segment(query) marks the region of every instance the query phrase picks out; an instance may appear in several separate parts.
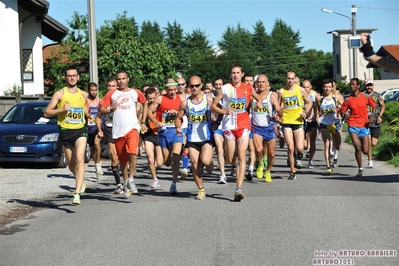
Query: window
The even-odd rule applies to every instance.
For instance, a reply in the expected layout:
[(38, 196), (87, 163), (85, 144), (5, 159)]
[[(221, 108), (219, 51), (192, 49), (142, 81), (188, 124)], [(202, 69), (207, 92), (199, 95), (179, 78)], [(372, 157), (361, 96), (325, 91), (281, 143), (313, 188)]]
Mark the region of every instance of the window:
[(340, 75), (341, 71), (341, 65), (340, 56), (338, 53), (336, 56), (336, 74)]
[(24, 81), (33, 81), (33, 56), (32, 49), (24, 49), (22, 50), (23, 72), (23, 77)]

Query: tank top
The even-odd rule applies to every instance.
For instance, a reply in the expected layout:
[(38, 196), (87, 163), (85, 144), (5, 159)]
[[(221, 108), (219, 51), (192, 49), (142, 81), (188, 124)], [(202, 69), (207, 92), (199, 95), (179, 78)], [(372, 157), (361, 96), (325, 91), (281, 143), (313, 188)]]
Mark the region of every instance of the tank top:
[(95, 132), (97, 129), (97, 127), (95, 121), (96, 118), (99, 110), (99, 104), (101, 100), (102, 99), (98, 99), (98, 101), (97, 105), (92, 105), (89, 101), (89, 99), (87, 99), (86, 104), (87, 107), (89, 112), (93, 118), (93, 119), (88, 121), (87, 125), (88, 127), (88, 132), (91, 133)]
[(331, 99), (327, 99), (327, 98), (323, 96), (320, 102), (320, 108), (319, 106), (321, 117), (319, 117), (319, 122), (325, 125), (332, 125), (340, 121), (337, 116), (337, 107), (335, 95), (334, 96), (333, 94)]
[(190, 98), (187, 99), (186, 112), (188, 119), (187, 142), (203, 142), (207, 141), (211, 139), (210, 120), (211, 115), (210, 112), (210, 107), (206, 97), (206, 95), (204, 95), (200, 103), (196, 104), (192, 102)]
[(269, 91), (268, 95), (267, 96), (263, 101), (263, 108), (261, 109), (260, 110), (257, 106), (257, 100), (253, 99), (251, 108), (252, 110), (252, 125), (259, 127), (267, 127), (274, 124), (272, 119), (273, 113), (273, 107), (271, 102), (271, 98), (272, 92)]
[(162, 101), (158, 108), (156, 112), (156, 116), (157, 120), (162, 122), (164, 126), (164, 127), (171, 128), (175, 127), (175, 120), (177, 116), (175, 115), (171, 115), (167, 113), (168, 111), (173, 109), (175, 110), (179, 110), (181, 102), (180, 96), (176, 95), (175, 99), (171, 99), (164, 95), (162, 97)]
[(250, 129), (251, 127), (249, 116), (248, 112), (246, 110), (250, 103), (250, 100), (252, 96), (252, 89), (250, 85), (244, 83), (240, 83), (240, 87), (236, 88), (229, 83), (221, 87), (221, 89), (223, 92), (223, 108), (226, 109), (230, 108), (234, 109), (233, 115), (224, 115), (222, 122), (222, 130), (241, 129)]
[(283, 109), (282, 124), (288, 124), (299, 125), (303, 124), (304, 121), (302, 116), (300, 115), (303, 111), (303, 97), (300, 91), (300, 87), (297, 85), (295, 85), (295, 89), (291, 93), (285, 86), (284, 88), (282, 97), (284, 106)]
[[(380, 124), (376, 124), (375, 122), (377, 122), (377, 119), (381, 111), (382, 106), (379, 101), (380, 95), (380, 94), (374, 91), (372, 92), (374, 93), (368, 94), (365, 91), (364, 94), (367, 97), (371, 97), (374, 101), (376, 104), (375, 116), (373, 118), (373, 122), (368, 125), (370, 127), (380, 127)], [(372, 110), (373, 108), (371, 106), (367, 105), (368, 114), (368, 118), (372, 116)]]
[(85, 99), (80, 89), (78, 89), (77, 93), (73, 93), (73, 94), (69, 92), (68, 88), (64, 87), (63, 90), (63, 96), (61, 100), (57, 105), (57, 108), (62, 108), (66, 102), (69, 102), (70, 108), (68, 111), (57, 114), (57, 122), (58, 126), (62, 129), (79, 129), (84, 127), (86, 122), (84, 111), (84, 107), (86, 103)]

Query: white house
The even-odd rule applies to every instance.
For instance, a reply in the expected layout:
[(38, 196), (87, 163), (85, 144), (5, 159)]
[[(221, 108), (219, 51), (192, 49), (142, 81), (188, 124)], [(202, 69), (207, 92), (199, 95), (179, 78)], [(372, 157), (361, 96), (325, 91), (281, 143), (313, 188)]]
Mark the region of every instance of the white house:
[(3, 39), (0, 43), (0, 59), (2, 63), (0, 65), (0, 95), (3, 95), (5, 91), (10, 90), (14, 87), (18, 87), (22, 89), (22, 93), (26, 95), (36, 95), (44, 93), (44, 89), (42, 41), (42, 35), (58, 44), (68, 33), (68, 28), (63, 25), (48, 15), (50, 3), (45, 0), (0, 0), (0, 35)]
[[(348, 42), (349, 38), (352, 34), (351, 30), (335, 30), (326, 33), (332, 34), (333, 40), (333, 54), (334, 58), (333, 69), (333, 77), (337, 80), (342, 80), (349, 82), (351, 77), (356, 77), (362, 80), (369, 78), (374, 78), (373, 68), (378, 67), (368, 63), (368, 61), (364, 59), (363, 54), (357, 49), (350, 49), (348, 46)], [(381, 80), (375, 80), (374, 90), (381, 92), (393, 88), (399, 88), (399, 75), (397, 75), (388, 71), (381, 69)], [(384, 45), (378, 50), (377, 54), (382, 56), (387, 57), (391, 60), (399, 61), (399, 45)], [(371, 33), (377, 30), (376, 28), (372, 28), (368, 29), (358, 29), (357, 33)], [(354, 73), (353, 53), (356, 53), (357, 57), (356, 64), (357, 71)]]

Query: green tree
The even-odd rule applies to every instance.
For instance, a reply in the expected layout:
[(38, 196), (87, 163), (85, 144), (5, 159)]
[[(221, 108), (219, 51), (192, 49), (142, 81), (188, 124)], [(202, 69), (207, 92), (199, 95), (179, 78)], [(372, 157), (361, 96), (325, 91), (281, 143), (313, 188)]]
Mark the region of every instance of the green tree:
[(243, 66), (245, 72), (249, 72), (254, 73), (255, 67), (256, 56), (256, 52), (252, 44), (253, 35), (245, 28), (242, 28), (239, 22), (236, 28), (229, 26), (222, 36), (222, 40), (217, 43), (220, 48), (222, 54), (218, 56), (220, 60), (218, 66), (220, 73), (228, 73), (232, 65), (239, 64)]
[(80, 15), (76, 12), (72, 15), (72, 20), (67, 22), (69, 27), (71, 30), (67, 37), (57, 48), (53, 49), (51, 58), (44, 63), (44, 76), (48, 83), (46, 90), (48, 95), (52, 95), (56, 91), (64, 87), (65, 86), (65, 82), (63, 78), (65, 69), (69, 66), (72, 65), (77, 67), (80, 73), (80, 79), (77, 85), (84, 90), (89, 81), (88, 64), (89, 53), (88, 42), (88, 21), (86, 16)]
[(165, 39), (168, 46), (172, 51), (176, 54), (178, 61), (176, 64), (175, 68), (177, 72), (181, 72), (185, 69), (187, 64), (185, 63), (187, 58), (185, 53), (184, 50), (184, 41), (183, 30), (180, 24), (178, 24), (175, 20), (172, 24), (168, 22), (165, 31), (166, 38)]
[(164, 34), (161, 29), (158, 23), (156, 22), (152, 23), (149, 21), (144, 21), (142, 24), (141, 29), (140, 36), (145, 42), (154, 44), (162, 42), (164, 39)]
[(302, 50), (303, 48), (299, 46), (300, 40), (300, 35), (299, 31), (295, 32), (285, 22), (280, 19), (276, 19), (274, 26), (271, 33), (270, 48), (269, 46), (270, 57), (266, 59), (266, 64), (264, 68), (261, 68), (262, 72), (267, 74), (270, 82), (273, 89), (279, 89), (285, 85), (285, 79), (287, 71), (294, 71), (300, 78), (303, 74), (301, 67), (303, 63), (303, 57), (301, 57)]
[(312, 84), (317, 90), (321, 92), (322, 85), (323, 80), (329, 78), (333, 77), (333, 56), (330, 52), (325, 54), (323, 51), (318, 51), (314, 49), (309, 49), (302, 53), (303, 60), (303, 64), (301, 65), (302, 69), (302, 76), (300, 77), (302, 80), (306, 79), (310, 80)]

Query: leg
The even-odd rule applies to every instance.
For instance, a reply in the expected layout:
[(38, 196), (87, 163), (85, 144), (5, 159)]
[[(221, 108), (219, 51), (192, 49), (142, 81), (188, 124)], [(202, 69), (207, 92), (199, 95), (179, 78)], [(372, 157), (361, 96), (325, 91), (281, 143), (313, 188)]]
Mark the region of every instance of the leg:
[(215, 133), (214, 138), (216, 147), (216, 151), (218, 162), (219, 168), (222, 175), (226, 174), (225, 173), (225, 168), (224, 149), (224, 138), (222, 135), (216, 134)]
[(287, 143), (287, 154), (290, 170), (291, 172), (295, 172), (295, 168), (294, 163), (295, 165), (294, 150), (294, 140), (292, 128), (288, 127), (283, 127), (284, 138), (286, 143)]
[(155, 160), (155, 149), (154, 144), (150, 141), (144, 141), (145, 152), (146, 152), (148, 164), (149, 170), (151, 175), (153, 179), (157, 179), (156, 173)]

